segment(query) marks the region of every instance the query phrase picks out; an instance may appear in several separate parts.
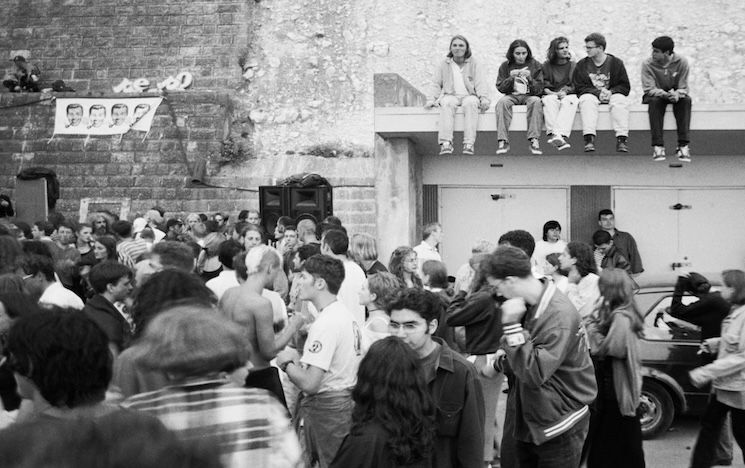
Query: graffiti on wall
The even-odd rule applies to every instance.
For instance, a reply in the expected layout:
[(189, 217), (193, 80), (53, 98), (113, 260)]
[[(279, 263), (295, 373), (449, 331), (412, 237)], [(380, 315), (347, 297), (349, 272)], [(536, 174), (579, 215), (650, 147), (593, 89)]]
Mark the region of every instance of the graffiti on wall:
[[(162, 81), (156, 83), (156, 87), (152, 90), (158, 90), (179, 91), (188, 89), (193, 84), (193, 75), (188, 72), (181, 72), (176, 75), (168, 77)], [(139, 93), (151, 90), (151, 81), (143, 77), (132, 80), (125, 78), (117, 85), (112, 88), (115, 93)]]

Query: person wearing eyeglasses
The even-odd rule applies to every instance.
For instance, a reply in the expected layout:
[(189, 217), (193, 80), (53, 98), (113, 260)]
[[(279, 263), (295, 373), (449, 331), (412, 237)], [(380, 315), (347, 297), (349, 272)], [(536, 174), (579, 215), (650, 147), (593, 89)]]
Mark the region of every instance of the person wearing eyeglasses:
[(607, 103), (610, 107), (611, 120), (616, 137), (616, 152), (628, 153), (629, 113), (629, 100), (630, 84), (626, 69), (622, 60), (611, 54), (606, 53), (606, 38), (601, 34), (596, 32), (588, 35), (585, 39), (585, 48), (588, 56), (579, 61), (576, 65), (572, 80), (576, 93), (579, 97), (579, 109), (581, 114), (585, 147), (584, 152), (594, 152), (599, 105)]
[(389, 328), (391, 335), (399, 338), (417, 354), (429, 389), (434, 399), (437, 410), (436, 421), (436, 436), (432, 458), (432, 468), (454, 467), (459, 468), (483, 466), (484, 421), (485, 411), (481, 385), (476, 368), (462, 356), (452, 350), (444, 340), (433, 336), (438, 326), (438, 321), (444, 306), (435, 293), (417, 288), (408, 288), (397, 294), (389, 304), (390, 317)]

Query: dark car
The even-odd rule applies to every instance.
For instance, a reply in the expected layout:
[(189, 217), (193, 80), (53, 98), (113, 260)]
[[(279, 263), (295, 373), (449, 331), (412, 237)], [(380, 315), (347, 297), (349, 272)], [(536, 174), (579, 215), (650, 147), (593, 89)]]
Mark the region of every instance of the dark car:
[[(702, 414), (708, 400), (708, 388), (700, 389), (693, 386), (689, 379), (688, 372), (702, 364), (701, 358), (698, 354), (701, 337), (700, 327), (679, 319), (674, 318), (668, 314), (677, 276), (672, 274), (660, 275), (640, 278), (635, 300), (640, 311), (644, 317), (644, 335), (641, 341), (640, 354), (642, 365), (643, 384), (641, 402), (641, 413), (642, 434), (645, 439), (654, 438), (668, 429), (677, 414)], [(715, 290), (721, 283), (721, 274), (705, 274)], [(699, 299), (695, 296), (686, 293), (683, 297), (683, 304), (689, 304)]]

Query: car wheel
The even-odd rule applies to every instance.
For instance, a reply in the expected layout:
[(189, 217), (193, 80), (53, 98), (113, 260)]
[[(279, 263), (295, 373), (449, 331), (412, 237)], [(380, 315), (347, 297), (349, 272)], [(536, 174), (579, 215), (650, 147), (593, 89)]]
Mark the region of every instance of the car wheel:
[(645, 379), (643, 382), (642, 394), (640, 400), (640, 418), (642, 434), (643, 439), (651, 439), (656, 437), (668, 429), (672, 422), (675, 414), (675, 410), (672, 398), (664, 386), (656, 382)]

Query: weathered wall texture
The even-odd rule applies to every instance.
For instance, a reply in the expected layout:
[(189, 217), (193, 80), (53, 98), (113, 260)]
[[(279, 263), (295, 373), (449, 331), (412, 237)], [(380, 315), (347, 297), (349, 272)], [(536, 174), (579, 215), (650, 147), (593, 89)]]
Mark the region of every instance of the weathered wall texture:
[[(40, 66), (49, 82), (60, 78), (78, 91), (109, 91), (124, 78), (133, 79), (144, 77), (155, 83), (183, 71), (190, 71), (194, 76), (194, 88), (209, 89), (235, 86), (239, 77), (237, 62), (238, 51), (248, 42), (248, 27), (246, 16), (250, 2), (235, 0), (194, 1), (144, 0), (3, 0), (4, 13), (0, 18), (0, 49), (3, 59), (18, 51), (26, 51), (25, 55)], [(9, 71), (12, 63), (4, 62)]]
[(40, 94), (3, 94), (0, 104), (0, 158), (0, 187), (13, 187), (15, 176), (22, 168), (36, 166), (48, 167), (57, 173), (61, 188), (60, 198), (57, 209), (66, 214), (77, 213), (80, 199), (86, 197), (131, 197), (133, 211), (143, 213), (157, 202), (172, 212), (209, 211), (242, 209), (255, 194), (225, 189), (187, 188), (192, 165), (204, 154), (219, 150), (224, 121), (226, 117), (226, 97), (215, 93), (196, 92), (173, 94), (159, 107), (147, 138), (143, 132), (130, 132), (121, 137), (117, 136), (92, 137), (88, 140), (83, 136), (52, 136), (54, 108), (49, 101), (37, 104)]
[[(691, 88), (695, 102), (732, 103), (745, 101), (745, 5), (733, 0), (619, 0), (600, 4), (589, 0), (528, 0), (519, 4), (505, 0), (409, 0), (346, 1), (334, 0), (191, 1), (183, 0), (6, 0), (6, 14), (0, 18), (0, 59), (24, 51), (41, 66), (48, 80), (63, 79), (81, 92), (108, 92), (123, 79), (146, 78), (154, 83), (184, 70), (194, 74), (193, 88), (178, 98), (187, 101), (194, 93), (209, 90), (227, 94), (229, 113), (197, 116), (214, 120), (214, 144), (219, 146), (224, 130), (249, 151), (250, 158), (238, 167), (210, 168), (209, 183), (252, 188), (296, 172), (311, 171), (327, 176), (335, 186), (336, 207), (343, 220), (362, 230), (374, 231), (373, 73), (397, 73), (423, 91), (436, 62), (445, 55), (451, 35), (462, 32), (470, 41), (475, 55), (485, 66), (492, 82), (510, 41), (519, 37), (527, 40), (541, 61), (551, 37), (566, 34), (577, 57), (584, 56), (583, 39), (588, 32), (601, 31), (608, 37), (608, 51), (626, 61), (635, 100), (640, 100), (639, 66), (649, 54), (651, 39), (665, 33), (676, 39), (677, 51), (688, 56), (692, 63)], [(15, 153), (45, 154), (35, 136), (23, 140), (21, 149), (16, 145), (21, 128), (50, 125), (49, 118), (0, 121), (0, 156), (6, 169)], [(71, 155), (80, 160), (81, 167), (70, 170), (84, 172), (86, 163), (98, 164), (74, 139), (65, 139), (67, 156), (55, 156), (61, 176)], [(256, 206), (256, 193), (245, 192), (239, 195), (226, 195), (225, 210), (239, 203)], [(155, 164), (167, 164), (151, 135), (148, 157)], [(194, 191), (188, 195), (209, 200), (209, 193)], [(140, 188), (137, 175), (130, 172), (119, 177), (133, 177), (135, 187)], [(13, 134), (11, 150), (2, 135)], [(66, 198), (62, 205), (72, 207), (78, 201)], [(111, 144), (96, 138), (93, 146)], [(65, 197), (76, 197), (75, 191), (62, 192)], [(3, 171), (4, 183), (13, 172)], [(2, 64), (10, 72), (10, 61)]]

